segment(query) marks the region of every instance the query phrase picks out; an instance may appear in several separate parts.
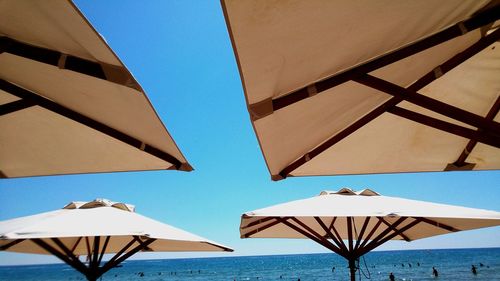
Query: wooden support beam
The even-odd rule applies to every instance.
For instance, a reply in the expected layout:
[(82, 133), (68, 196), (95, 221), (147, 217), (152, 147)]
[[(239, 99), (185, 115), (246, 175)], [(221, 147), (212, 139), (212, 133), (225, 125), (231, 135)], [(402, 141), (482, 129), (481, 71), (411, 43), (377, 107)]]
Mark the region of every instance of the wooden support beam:
[(74, 252), (82, 239), (82, 237), (78, 237), (77, 241), (75, 243), (71, 249), (70, 250), (73, 254)]
[(367, 216), (364, 221), (362, 228), (357, 238), (356, 239), (356, 243), (354, 247), (354, 251), (357, 251), (358, 247), (359, 247), (360, 243), (363, 239), (364, 232), (365, 232), (369, 222), (371, 218), (370, 216)]
[(93, 129), (129, 145), (150, 154), (171, 164), (179, 170), (189, 171), (193, 169), (186, 163), (183, 163), (170, 154), (150, 145), (144, 143), (140, 140), (134, 137), (113, 128), (105, 124), (88, 117), (54, 102), (26, 89), (24, 89), (5, 80), (0, 79), (0, 89), (20, 98), (31, 102), (39, 106)]
[[(278, 218), (272, 217), (274, 219), (271, 222), (263, 226), (257, 228), (241, 236), (241, 238), (246, 238), (250, 237), (255, 234), (266, 229), (267, 229), (280, 223), (280, 221)], [(288, 220), (288, 218), (284, 219), (287, 220)], [(266, 221), (267, 223), (267, 220)]]
[[(397, 236), (412, 228), (421, 222), (420, 218), (413, 218), (414, 220), (397, 231), (390, 234), (382, 239), (377, 241), (373, 243), (368, 244), (365, 248), (360, 248), (358, 252), (357, 251), (357, 255), (361, 256), (369, 252), (379, 246), (388, 241), (396, 236)], [(397, 227), (396, 223), (392, 226)]]
[(119, 251), (106, 263), (113, 263), (127, 250), (135, 243), (136, 243), (136, 241), (133, 237), (132, 240)]
[(144, 245), (145, 243), (139, 236), (135, 235), (133, 236), (136, 241), (141, 245), (143, 245), (143, 247), (141, 251), (154, 251), (146, 245)]
[(112, 65), (100, 62), (93, 61), (70, 55), (61, 53), (61, 52), (24, 43), (5, 36), (0, 36), (0, 53), (8, 53), (20, 57), (68, 70), (108, 81), (116, 84), (132, 88), (139, 91), (142, 91), (140, 87), (125, 67)]
[(399, 233), (399, 237), (400, 235), (404, 240), (408, 242), (411, 241), (408, 237), (401, 232), (395, 227), (389, 223), (382, 217), (378, 217), (378, 219), (382, 221), (383, 225), (384, 224), (394, 232), (397, 233)]
[[(462, 35), (468, 32), (494, 22), (500, 18), (500, 5), (494, 5), (494, 6), (478, 13), (466, 20), (449, 27), (443, 30), (404, 47), (391, 52), (353, 68), (332, 76), (321, 81), (310, 84), (278, 98), (272, 100), (272, 108), (271, 112), (279, 110), (300, 101), (310, 97), (308, 88), (316, 88), (316, 94), (320, 94), (329, 89), (353, 79), (360, 75), (368, 73), (413, 55), (430, 48)], [(249, 105), (249, 110), (252, 111), (253, 105)]]
[(108, 243), (109, 243), (110, 237), (111, 236), (107, 236), (104, 243), (102, 250), (100, 251), (100, 255), (98, 259), (97, 264), (100, 265), (103, 257), (106, 251)]
[(428, 218), (424, 218), (420, 217), (418, 219), (426, 223), (451, 232), (456, 232), (460, 231), (460, 230), (446, 224), (440, 223), (436, 221), (432, 220)]
[[(462, 167), (468, 164), (470, 164), (465, 162), (468, 156), (472, 151), (476, 145), (477, 144), (477, 140), (470, 140), (461, 154), (458, 158), (452, 165), (455, 167)], [(491, 108), (487, 114), (485, 118), (487, 120), (493, 120), (496, 116), (500, 110), (500, 97), (499, 95)], [(500, 32), (499, 28), (496, 32)], [(448, 166), (447, 169), (450, 169), (450, 166)], [(478, 131), (480, 131), (479, 128)]]
[(55, 256), (74, 268), (78, 271), (86, 276), (87, 276), (89, 272), (87, 267), (80, 262), (76, 262), (75, 260), (71, 259), (41, 239), (31, 239), (33, 242), (51, 254)]
[(387, 111), (393, 114), (413, 121), (422, 124), (459, 136), (469, 139), (475, 140), (492, 146), (500, 149), (500, 135), (487, 135), (480, 131), (474, 130), (457, 125), (447, 122), (415, 112), (403, 108), (397, 107), (392, 108)]
[[(280, 222), (299, 233), (312, 240), (330, 250), (336, 253), (345, 258), (347, 258), (347, 253), (343, 251), (334, 245), (326, 239), (317, 233), (315, 234), (309, 232), (309, 230), (301, 228), (291, 223), (287, 220), (283, 220), (286, 218), (279, 218)], [(295, 218), (291, 218), (287, 217), (287, 218), (292, 220)]]
[(34, 102), (26, 100), (21, 99), (12, 102), (0, 105), (0, 116), (1, 116), (18, 111), (37, 105)]
[(378, 90), (393, 96), (398, 97), (406, 101), (448, 117), (484, 130), (491, 133), (500, 132), (500, 124), (491, 120), (487, 120), (483, 117), (478, 115), (451, 105), (404, 88), (395, 84), (368, 74), (364, 74), (354, 79), (356, 82)]
[[(364, 251), (364, 249), (372, 247), (373, 245), (377, 245), (377, 243), (383, 239), (388, 233), (392, 231), (392, 229), (388, 227), (380, 233), (370, 242), (364, 246), (360, 246), (360, 250), (363, 251)], [(407, 219), (407, 217), (400, 217), (397, 221), (392, 224), (392, 227), (396, 228), (399, 225)], [(362, 256), (357, 251), (355, 255), (360, 256)], [(368, 238), (364, 240), (364, 242), (368, 241)], [(380, 219), (379, 222), (381, 223)]]
[(345, 252), (348, 250), (342, 240), (338, 240), (333, 234), (330, 230), (325, 224), (322, 220), (322, 219), (318, 217), (314, 217), (315, 219), (318, 223), (323, 229), (329, 238), (332, 239), (339, 249), (341, 249)]
[(89, 273), (90, 269), (86, 267), (72, 251), (65, 246), (59, 238), (51, 238), (52, 241), (61, 249), (68, 259), (70, 259), (75, 265), (79, 267), (83, 270), (84, 269), (86, 270), (87, 274)]
[(91, 250), (90, 246), (89, 237), (87, 236), (85, 236), (85, 240), (87, 252), (87, 260), (90, 264), (91, 260)]
[[(362, 127), (400, 103), (403, 99), (399, 97), (394, 97), (372, 110), (349, 126), (293, 162), (286, 167), (276, 176), (273, 177), (276, 179), (281, 179), (285, 178), (296, 169), (355, 132)], [(497, 30), (487, 35), (479, 40), (468, 48), (437, 67), (423, 76), (407, 88), (410, 91), (416, 92), (429, 84), (439, 78), (434, 71), (439, 68), (440, 73), (445, 74), (464, 62), (496, 41), (500, 39), (500, 29)]]
[(364, 242), (363, 240), (360, 246), (359, 244), (359, 248), (363, 248), (369, 241), (370, 239), (376, 231), (377, 231), (381, 224), (381, 222), (382, 221), (378, 220), (367, 236), (364, 240)]
[(275, 220), (275, 218), (273, 217), (264, 217), (266, 218), (259, 219), (250, 223), (245, 226), (242, 227), (242, 229), (244, 229), (260, 224), (267, 222), (271, 220)]
[(20, 243), (25, 241), (27, 239), (18, 239), (14, 240), (2, 246), (0, 246), (0, 251), (5, 251), (12, 247), (13, 246), (14, 246)]
[(341, 243), (341, 248), (345, 251), (347, 252), (348, 251), (347, 246), (344, 242), (341, 236), (338, 231), (334, 226), (333, 228), (334, 224), (332, 222), (331, 228), (330, 228), (333, 232), (337, 238)]
[(351, 222), (352, 217), (346, 217), (347, 226), (348, 238), (348, 244), (349, 248), (348, 249), (351, 254), (353, 250), (353, 231), (352, 220)]
[(100, 236), (95, 236), (93, 242), (93, 253), (91, 261), (90, 266), (93, 270), (97, 269), (99, 266), (98, 262), (100, 245)]
[[(119, 264), (133, 255), (147, 247), (157, 239), (148, 238), (146, 241), (144, 241), (134, 248), (126, 253), (122, 256), (118, 258), (108, 261), (104, 266), (100, 268), (98, 272), (97, 277), (101, 276), (112, 268)], [(136, 240), (132, 240), (133, 243)], [(126, 245), (127, 249), (129, 248)]]

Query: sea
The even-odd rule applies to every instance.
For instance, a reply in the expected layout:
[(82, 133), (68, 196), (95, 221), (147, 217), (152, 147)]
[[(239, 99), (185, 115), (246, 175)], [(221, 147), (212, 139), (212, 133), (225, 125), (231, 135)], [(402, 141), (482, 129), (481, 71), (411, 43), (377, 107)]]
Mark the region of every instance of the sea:
[[(132, 260), (124, 262), (122, 267), (114, 268), (103, 276), (102, 280), (110, 281), (127, 280), (155, 281), (206, 280), (210, 281), (221, 280), (231, 281), (250, 280), (254, 281), (273, 280), (316, 281), (325, 280), (350, 280), (346, 261), (337, 255), (332, 253), (322, 254), (308, 254), (232, 257), (201, 258), (150, 260)], [(430, 280), (434, 281), (455, 280), (478, 280), (500, 281), (500, 248), (486, 248), (480, 249), (411, 250), (399, 251), (378, 251), (369, 253), (359, 261), (359, 268), (356, 280), (389, 280), (389, 273), (393, 273), (397, 280)], [(68, 266), (63, 264), (42, 265), (0, 266), (0, 280), (16, 280), (31, 281), (52, 280), (56, 281), (69, 280), (84, 280), (83, 276)], [(432, 267), (435, 267), (439, 274), (437, 278), (432, 275)], [(474, 275), (471, 270), (473, 264), (478, 274)]]

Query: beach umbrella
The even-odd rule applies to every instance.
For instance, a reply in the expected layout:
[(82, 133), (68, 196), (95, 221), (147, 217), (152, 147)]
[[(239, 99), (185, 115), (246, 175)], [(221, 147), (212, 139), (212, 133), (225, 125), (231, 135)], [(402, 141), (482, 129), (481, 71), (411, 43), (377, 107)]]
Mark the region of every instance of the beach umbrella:
[(55, 0), (43, 1), (18, 0), (0, 2), (0, 177), (17, 177), (62, 174), (171, 169), (188, 171), (192, 169), (163, 125), (141, 87), (103, 38), (91, 25), (70, 0)]
[(281, 204), (249, 212), (242, 215), (240, 229), (241, 238), (308, 238), (318, 243), (348, 260), (351, 276), (351, 280), (355, 280), (356, 260), (377, 247), (390, 240), (401, 240), (408, 241), (460, 231), (500, 225), (500, 212), (477, 209), (419, 201), (381, 195), (369, 189), (356, 192), (346, 187), (336, 192), (324, 191), (314, 197)]
[(379, 1), (349, 0), (327, 1), (251, 1), (221, 0), (226, 21), (239, 69), (250, 117), (263, 154), (272, 178), (278, 180), (291, 176), (383, 173), (454, 170), (487, 170), (500, 168), (500, 95), (500, 53), (499, 38), (500, 2), (487, 0), (408, 1), (388, 0)]
[[(135, 206), (114, 202), (104, 199), (97, 199), (89, 202), (72, 202), (59, 210), (4, 221), (0, 222), (0, 250), (14, 252), (40, 254), (52, 254), (85, 275), (88, 280), (96, 280), (106, 272), (139, 251), (152, 252), (209, 251), (234, 251), (229, 248), (188, 232), (135, 213)], [(101, 262), (104, 254), (116, 253), (106, 262)], [(87, 256), (88, 263), (81, 262), (78, 256)]]

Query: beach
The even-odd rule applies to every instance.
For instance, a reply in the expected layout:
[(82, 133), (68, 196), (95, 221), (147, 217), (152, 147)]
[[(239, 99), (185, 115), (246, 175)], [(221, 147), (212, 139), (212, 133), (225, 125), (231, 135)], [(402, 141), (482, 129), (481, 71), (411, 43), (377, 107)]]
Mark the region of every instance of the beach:
[[(336, 254), (312, 254), (236, 257), (200, 258), (153, 260), (133, 260), (125, 262), (122, 267), (115, 268), (103, 276), (102, 280), (142, 280), (146, 281), (175, 280), (286, 280), (348, 280), (348, 270), (346, 261)], [(487, 248), (483, 249), (412, 250), (404, 251), (383, 251), (371, 252), (365, 256), (366, 268), (362, 259), (360, 263), (363, 273), (361, 278), (366, 281), (368, 276), (373, 280), (389, 280), (388, 276), (392, 271), (397, 280), (500, 280), (500, 248)], [(69, 280), (83, 280), (83, 276), (68, 266), (63, 264), (43, 265), (5, 266), (0, 267), (0, 280), (52, 280), (56, 281)], [(439, 278), (432, 277), (432, 269), (433, 265), (439, 272)], [(473, 275), (471, 271), (471, 265), (475, 265), (477, 269), (477, 275)]]

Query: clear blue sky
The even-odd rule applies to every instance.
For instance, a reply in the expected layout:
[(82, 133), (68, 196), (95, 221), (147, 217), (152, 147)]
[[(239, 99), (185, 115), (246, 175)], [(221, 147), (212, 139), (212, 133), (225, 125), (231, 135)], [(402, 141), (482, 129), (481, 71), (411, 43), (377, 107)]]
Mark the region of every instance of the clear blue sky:
[[(86, 1), (80, 0), (75, 3), (107, 41), (143, 87), (162, 120), (195, 171), (189, 173), (172, 171), (140, 172), (109, 174), (59, 176), (0, 180), (0, 221), (61, 208), (70, 201), (103, 198), (135, 204), (139, 213), (235, 248), (234, 254), (221, 253), (216, 255), (249, 255), (294, 253), (327, 252), (322, 247), (305, 240), (240, 239), (238, 230), (241, 213), (290, 200), (313, 196), (326, 189), (333, 190), (346, 186), (357, 189), (370, 188), (386, 195), (500, 211), (500, 171), (321, 177), (292, 178), (278, 182), (271, 181), (249, 119), (237, 68), (219, 1)], [(500, 247), (500, 227), (458, 233), (410, 242), (389, 242), (379, 249), (449, 248), (466, 247)], [(0, 264), (55, 262), (56, 258), (34, 255), (0, 253)], [(138, 254), (138, 258), (193, 257), (215, 255), (201, 253), (154, 253)]]

